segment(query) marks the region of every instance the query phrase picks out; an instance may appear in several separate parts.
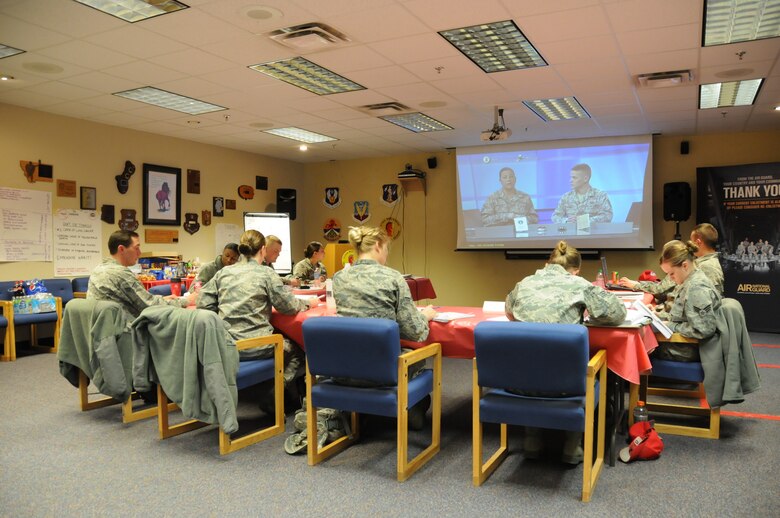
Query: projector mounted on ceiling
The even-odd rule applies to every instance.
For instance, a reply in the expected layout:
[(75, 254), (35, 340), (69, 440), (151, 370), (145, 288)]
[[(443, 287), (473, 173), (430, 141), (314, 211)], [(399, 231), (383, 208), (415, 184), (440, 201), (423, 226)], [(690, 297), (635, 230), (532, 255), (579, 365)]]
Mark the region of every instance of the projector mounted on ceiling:
[(488, 141), (505, 140), (512, 134), (512, 130), (506, 127), (503, 116), (503, 109), (496, 106), (494, 109), (494, 124), (492, 128), (481, 133), (480, 137), (482, 141)]
[(638, 75), (637, 80), (640, 86), (651, 88), (662, 88), (682, 85), (686, 83), (690, 83), (693, 79), (693, 73), (689, 70), (679, 70), (677, 71), (673, 71)]

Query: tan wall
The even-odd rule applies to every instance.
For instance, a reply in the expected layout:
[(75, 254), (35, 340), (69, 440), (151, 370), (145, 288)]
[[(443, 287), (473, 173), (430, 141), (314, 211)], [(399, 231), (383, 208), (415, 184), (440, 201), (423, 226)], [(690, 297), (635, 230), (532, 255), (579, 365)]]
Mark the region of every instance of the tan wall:
[[(381, 186), (386, 183), (398, 183), (397, 176), (407, 162), (427, 172), (427, 195), (417, 192), (408, 192), (395, 217), (404, 224), (402, 234), (392, 247), (388, 264), (403, 272), (431, 277), (438, 296), (436, 303), (450, 305), (480, 305), (485, 300), (503, 300), (517, 281), (539, 268), (545, 261), (536, 259), (506, 261), (503, 252), (456, 252), (455, 152), (435, 153), (438, 160), (438, 168), (429, 171), (425, 159), (433, 153), (306, 165), (306, 240), (322, 239), (321, 226), (327, 218), (334, 217), (340, 220), (345, 239), (347, 226), (358, 224), (352, 220), (352, 201), (369, 200), (373, 213), (367, 224), (376, 225), (391, 214), (391, 209), (380, 204)], [(697, 167), (780, 161), (780, 131), (771, 132), (654, 138), (654, 169), (653, 210), (655, 226), (654, 236), (656, 251), (642, 252), (615, 251), (609, 254), (611, 268), (634, 278), (644, 269), (651, 268), (661, 273), (657, 264), (658, 250), (675, 234), (675, 223), (663, 221), (663, 183), (685, 181), (691, 183), (694, 201), (691, 219), (680, 224), (681, 235), (686, 238), (695, 224), (695, 188)], [(328, 209), (323, 205), (324, 187), (341, 186), (342, 205), (336, 209)], [(596, 261), (584, 261), (582, 276), (593, 279), (599, 266)], [(680, 143), (683, 139), (690, 141), (690, 155), (679, 155)]]
[[(138, 222), (142, 224), (142, 172), (144, 162), (182, 169), (182, 225), (185, 212), (198, 212), (201, 229), (191, 236), (182, 227), (162, 226), (148, 226), (155, 229), (179, 230), (179, 244), (148, 244), (143, 242), (145, 225), (141, 224), (137, 231), (142, 237), (142, 250), (178, 250), (187, 260), (199, 256), (202, 261), (212, 261), (215, 255), (215, 230), (217, 222), (243, 226), (243, 212), (275, 210), (277, 187), (303, 189), (303, 165), (249, 153), (69, 118), (0, 104), (0, 186), (48, 192), (52, 193), (53, 209), (79, 209), (79, 198), (56, 197), (56, 179), (76, 180), (78, 186), (96, 187), (98, 210), (102, 204), (115, 205), (117, 223), (122, 209), (136, 209)], [(53, 276), (54, 262), (13, 262), (0, 264), (0, 280)], [(54, 165), (54, 183), (28, 183), (21, 171), (19, 160), (39, 160)], [(223, 218), (212, 218), (212, 226), (203, 226), (201, 210), (211, 210), (213, 195), (236, 200), (236, 210), (226, 210)], [(269, 191), (255, 191), (254, 200), (242, 200), (236, 190), (241, 183), (255, 187), (255, 175), (268, 176)], [(137, 168), (126, 194), (119, 194), (114, 177), (123, 171), (125, 160), (131, 160)], [(201, 171), (201, 194), (186, 194), (186, 169), (196, 169)], [(303, 224), (300, 218), (292, 223), (293, 247), (303, 248)], [(102, 223), (103, 241), (119, 226)]]

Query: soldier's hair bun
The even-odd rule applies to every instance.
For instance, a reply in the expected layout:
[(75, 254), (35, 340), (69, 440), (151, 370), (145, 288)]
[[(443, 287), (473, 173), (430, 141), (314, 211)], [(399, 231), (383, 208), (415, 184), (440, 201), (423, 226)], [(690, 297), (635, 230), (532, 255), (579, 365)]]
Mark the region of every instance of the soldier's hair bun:
[(253, 257), (260, 251), (265, 244), (265, 238), (262, 233), (261, 233), (256, 230), (247, 230), (242, 234), (238, 248), (239, 253), (247, 257)]

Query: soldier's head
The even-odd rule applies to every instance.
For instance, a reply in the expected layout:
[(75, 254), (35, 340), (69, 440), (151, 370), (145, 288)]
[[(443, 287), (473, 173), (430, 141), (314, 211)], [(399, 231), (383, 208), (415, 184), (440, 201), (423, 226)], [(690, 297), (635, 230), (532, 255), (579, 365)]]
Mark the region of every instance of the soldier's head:
[(247, 230), (242, 234), (238, 248), (239, 252), (248, 259), (256, 259), (260, 261), (264, 260), (265, 246), (265, 239), (264, 235), (256, 230)]
[(696, 256), (701, 256), (716, 249), (718, 240), (718, 231), (714, 226), (708, 223), (703, 223), (696, 226), (691, 233), (690, 240), (694, 242), (699, 248)]
[(592, 172), (590, 166), (583, 163), (573, 166), (570, 173), (570, 183), (572, 190), (579, 191), (588, 186)]
[(499, 179), (503, 189), (513, 189), (515, 185), (516, 181), (516, 177), (515, 173), (513, 169), (508, 167), (503, 167), (499, 172)]
[(273, 235), (268, 235), (266, 238), (266, 247), (265, 260), (267, 264), (273, 264), (278, 258), (281, 252), (282, 248), (282, 242), (277, 236)]
[(139, 236), (136, 232), (119, 230), (112, 233), (109, 238), (108, 245), (110, 255), (120, 264), (127, 267), (135, 265), (141, 254), (140, 241)]
[(222, 262), (224, 266), (228, 266), (234, 264), (238, 261), (240, 253), (238, 244), (234, 243), (228, 243), (224, 248), (221, 257)]
[(555, 248), (552, 252), (548, 260), (548, 264), (557, 264), (561, 266), (569, 272), (575, 275), (578, 275), (581, 267), (581, 256), (578, 250), (574, 247), (569, 245), (563, 240), (558, 242)]
[(684, 243), (678, 240), (673, 240), (665, 244), (659, 261), (662, 269), (676, 284), (681, 284), (685, 281), (695, 268), (694, 264), (695, 254), (698, 250), (698, 246), (691, 241)]
[(314, 265), (318, 264), (325, 256), (324, 246), (320, 242), (312, 241), (307, 246), (304, 251), (304, 256)]
[(348, 235), (349, 242), (353, 246), (358, 259), (363, 258), (369, 258), (375, 260), (382, 265), (386, 264), (389, 253), (389, 245), (391, 238), (381, 229), (377, 227), (372, 227), (362, 226), (360, 227), (350, 227)]

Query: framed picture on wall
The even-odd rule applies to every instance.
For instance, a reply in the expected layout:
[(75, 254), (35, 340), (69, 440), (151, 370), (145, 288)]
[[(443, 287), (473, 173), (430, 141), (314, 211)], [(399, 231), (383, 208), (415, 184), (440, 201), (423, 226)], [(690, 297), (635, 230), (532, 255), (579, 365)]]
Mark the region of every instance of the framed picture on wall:
[(216, 217), (224, 217), (225, 202), (223, 197), (213, 197), (213, 215)]
[(80, 208), (83, 210), (96, 210), (96, 188), (92, 187), (86, 187), (82, 186), (80, 189)]
[(143, 168), (143, 225), (167, 225), (178, 226), (182, 223), (180, 217), (181, 207), (181, 169), (144, 163)]

